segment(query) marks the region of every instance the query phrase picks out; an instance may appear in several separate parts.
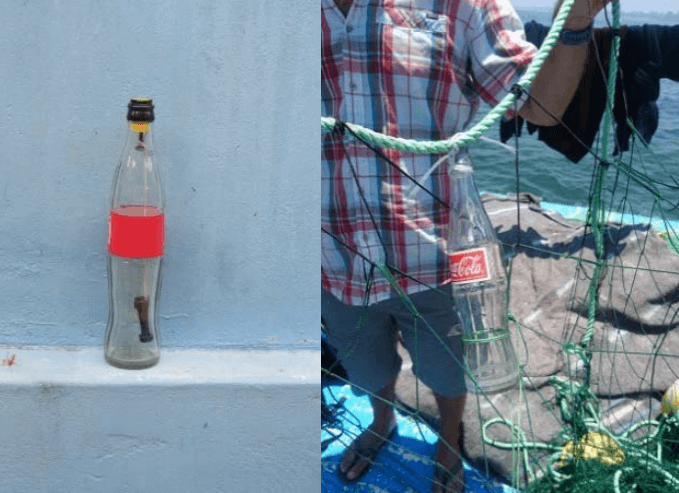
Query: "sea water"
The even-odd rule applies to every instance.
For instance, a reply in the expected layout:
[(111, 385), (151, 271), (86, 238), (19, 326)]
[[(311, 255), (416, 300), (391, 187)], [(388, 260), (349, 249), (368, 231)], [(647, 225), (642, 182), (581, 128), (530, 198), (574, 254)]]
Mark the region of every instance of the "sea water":
[[(578, 163), (573, 163), (537, 139), (537, 133), (529, 135), (524, 124), (522, 136), (519, 140), (519, 191), (534, 193), (546, 202), (582, 206), (588, 206), (594, 165), (594, 157), (588, 154)], [(636, 143), (633, 156), (630, 152), (623, 153), (623, 158), (637, 170), (662, 183), (669, 183), (668, 177), (676, 176), (679, 182), (679, 83), (665, 79), (660, 83), (660, 96), (657, 102), (659, 109), (659, 124), (648, 149)], [(505, 149), (487, 142), (477, 141), (471, 145), (472, 158), (475, 165), (475, 180), (479, 190), (503, 193), (516, 193), (515, 155)], [(605, 186), (608, 191), (604, 194), (605, 208), (648, 216), (659, 216), (659, 211), (654, 206), (654, 197), (649, 191), (635, 183), (629, 183), (622, 174), (616, 182), (616, 169), (608, 168)], [(637, 13), (623, 13), (621, 15), (621, 23), (629, 26), (647, 24), (670, 25), (679, 24), (679, 14)], [(524, 23), (533, 20), (549, 26), (551, 12), (543, 9), (519, 9), (518, 13)], [(665, 199), (675, 202), (679, 201), (679, 191), (660, 186), (659, 190)], [(499, 141), (499, 122), (484, 135)], [(667, 219), (679, 220), (679, 211), (667, 211)], [(475, 123), (490, 109), (482, 106)], [(609, 159), (614, 145), (612, 135), (609, 139)], [(601, 28), (605, 23), (605, 19), (598, 19), (596, 24)], [(514, 138), (507, 144), (514, 145)], [(669, 209), (669, 203), (664, 203), (665, 208)]]

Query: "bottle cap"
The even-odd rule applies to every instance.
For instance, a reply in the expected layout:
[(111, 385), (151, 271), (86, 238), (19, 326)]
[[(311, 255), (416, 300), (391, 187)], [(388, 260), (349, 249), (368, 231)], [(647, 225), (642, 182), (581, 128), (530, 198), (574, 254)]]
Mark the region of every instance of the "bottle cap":
[(133, 122), (141, 122), (148, 123), (154, 121), (154, 107), (152, 99), (146, 98), (135, 98), (130, 100), (128, 107), (127, 120)]

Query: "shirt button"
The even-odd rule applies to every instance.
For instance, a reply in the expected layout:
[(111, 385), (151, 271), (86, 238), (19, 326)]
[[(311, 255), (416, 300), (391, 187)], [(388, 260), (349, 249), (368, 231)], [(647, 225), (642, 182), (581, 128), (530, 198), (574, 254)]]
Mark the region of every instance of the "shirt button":
[(351, 84), (350, 82), (349, 88), (353, 91), (357, 89), (357, 85), (356, 84), (352, 82)]
[(353, 27), (352, 25), (348, 25), (346, 29), (347, 32), (350, 33), (352, 32), (354, 28)]

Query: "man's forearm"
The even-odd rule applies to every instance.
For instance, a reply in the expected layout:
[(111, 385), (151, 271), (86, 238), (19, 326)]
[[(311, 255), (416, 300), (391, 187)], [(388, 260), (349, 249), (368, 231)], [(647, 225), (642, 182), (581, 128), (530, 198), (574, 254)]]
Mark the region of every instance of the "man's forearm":
[[(560, 119), (563, 115), (577, 89), (585, 66), (588, 50), (587, 43), (570, 47), (559, 40), (533, 81), (530, 91), (532, 98), (527, 101), (519, 112), (520, 116), (536, 125), (543, 126), (553, 126), (559, 122), (554, 118)], [(609, 0), (577, 0), (565, 24), (564, 30), (578, 31), (585, 29), (591, 24), (593, 18)], [(557, 5), (556, 12), (564, 0), (560, 0)], [(539, 106), (533, 98), (541, 104)]]

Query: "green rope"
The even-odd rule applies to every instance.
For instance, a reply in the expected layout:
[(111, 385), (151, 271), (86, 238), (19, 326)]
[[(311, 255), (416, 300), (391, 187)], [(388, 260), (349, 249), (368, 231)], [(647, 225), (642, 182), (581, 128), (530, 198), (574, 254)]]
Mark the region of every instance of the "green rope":
[(419, 318), (420, 315), (415, 306), (392, 274), (387, 265), (383, 264), (378, 264), (377, 267), (384, 276), (389, 283), (392, 288), (396, 291), (400, 298), (406, 306), (406, 307), (415, 318)]
[[(589, 298), (588, 323), (586, 332), (582, 339), (581, 343), (585, 348), (592, 339), (594, 332), (594, 324), (598, 307), (598, 302), (600, 279), (605, 261), (604, 256), (604, 246), (602, 226), (605, 222), (604, 215), (604, 208), (601, 200), (606, 171), (606, 166), (599, 162), (597, 170), (594, 186), (590, 217), (592, 230), (595, 238), (596, 252), (597, 259), (591, 281), (588, 294)], [(604, 157), (608, 156), (608, 138), (614, 104), (617, 74), (617, 64), (619, 52), (619, 34), (615, 34), (610, 55), (609, 70), (607, 84), (607, 103), (604, 118), (602, 137), (602, 151)], [(619, 2), (617, 0), (612, 4), (613, 16), (613, 26), (616, 31), (620, 26)], [(589, 368), (587, 366), (588, 374), (586, 378), (589, 378)]]
[(471, 335), (461, 337), (463, 343), (484, 344), (495, 342), (507, 339), (510, 335), (510, 331), (507, 329), (494, 329), (492, 330), (477, 330)]

